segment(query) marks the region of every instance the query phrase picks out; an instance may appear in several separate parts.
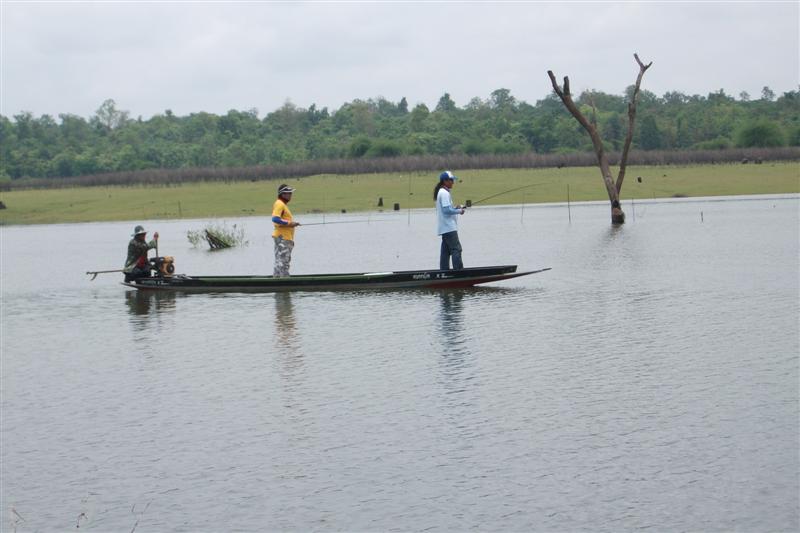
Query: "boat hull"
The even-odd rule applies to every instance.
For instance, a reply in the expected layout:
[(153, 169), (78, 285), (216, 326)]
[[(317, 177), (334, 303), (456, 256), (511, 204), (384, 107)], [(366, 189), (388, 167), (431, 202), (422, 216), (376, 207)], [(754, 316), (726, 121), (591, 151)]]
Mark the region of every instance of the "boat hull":
[(279, 278), (271, 276), (194, 276), (178, 275), (167, 277), (150, 277), (122, 284), (140, 290), (151, 291), (210, 292), (270, 292), (303, 291), (375, 290), (388, 289), (433, 289), (466, 288), (481, 284), (505, 280), (550, 270), (549, 268), (525, 272), (517, 272), (517, 265), (505, 265), (501, 266), (477, 267), (457, 270), (432, 270), (312, 275), (302, 275)]

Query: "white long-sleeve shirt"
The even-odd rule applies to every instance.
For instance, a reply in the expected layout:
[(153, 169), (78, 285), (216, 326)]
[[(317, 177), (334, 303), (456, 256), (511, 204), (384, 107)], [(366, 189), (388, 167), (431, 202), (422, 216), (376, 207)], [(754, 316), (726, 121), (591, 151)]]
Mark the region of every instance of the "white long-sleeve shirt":
[(452, 199), (449, 190), (445, 187), (441, 187), (437, 193), (436, 206), (438, 225), (436, 234), (440, 235), (454, 231), (457, 231), (457, 215), (461, 214), (461, 210), (456, 208), (452, 204)]

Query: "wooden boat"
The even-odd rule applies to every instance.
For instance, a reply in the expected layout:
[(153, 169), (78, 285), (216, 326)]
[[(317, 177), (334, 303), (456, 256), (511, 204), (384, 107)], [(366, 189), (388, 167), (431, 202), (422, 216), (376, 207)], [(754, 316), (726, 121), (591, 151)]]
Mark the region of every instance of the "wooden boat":
[(193, 292), (269, 292), (292, 291), (319, 291), (379, 289), (433, 289), (464, 288), (486, 283), (499, 281), (546, 271), (550, 268), (524, 272), (517, 272), (517, 265), (505, 265), (467, 268), (458, 270), (426, 270), (386, 272), (298, 275), (287, 277), (259, 276), (215, 276), (161, 275), (122, 283), (126, 286), (142, 290)]

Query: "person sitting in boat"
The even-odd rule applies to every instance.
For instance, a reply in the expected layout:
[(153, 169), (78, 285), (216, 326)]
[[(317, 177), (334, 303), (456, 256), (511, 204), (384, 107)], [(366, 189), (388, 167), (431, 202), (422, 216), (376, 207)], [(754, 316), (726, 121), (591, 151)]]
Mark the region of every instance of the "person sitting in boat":
[(463, 215), (465, 211), (464, 207), (460, 205), (453, 206), (450, 192), (457, 178), (451, 171), (445, 171), (440, 174), (439, 181), (435, 188), (433, 196), (436, 202), (437, 219), (438, 223), (437, 232), (441, 237), (440, 256), (440, 270), (449, 270), (451, 256), (454, 269), (463, 269), (462, 254), (462, 249), (457, 230), (457, 215)]
[(291, 212), (288, 207), (288, 203), (292, 200), (292, 193), (296, 190), (282, 183), (278, 189), (278, 196), (273, 205), (272, 218), (274, 229), (272, 235), (274, 243), (274, 277), (288, 277), (292, 252), (294, 245), (294, 235), (295, 227), (301, 225), (297, 222), (293, 221)]
[(159, 236), (158, 232), (154, 232), (152, 241), (146, 242), (146, 235), (147, 233), (143, 226), (137, 225), (128, 246), (128, 252), (127, 257), (123, 271), (125, 275), (125, 281), (129, 282), (142, 277), (150, 277), (151, 273), (151, 269), (147, 255), (149, 250), (157, 247), (157, 243)]

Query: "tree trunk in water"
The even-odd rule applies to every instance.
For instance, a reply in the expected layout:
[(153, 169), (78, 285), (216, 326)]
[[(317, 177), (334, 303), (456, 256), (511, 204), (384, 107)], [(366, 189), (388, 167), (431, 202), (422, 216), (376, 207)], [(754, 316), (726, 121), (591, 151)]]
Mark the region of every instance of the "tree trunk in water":
[(568, 110), (590, 135), (611, 205), (611, 218), (612, 224), (621, 224), (625, 222), (625, 216), (620, 203), (620, 193), (625, 174), (626, 165), (633, 134), (636, 110), (636, 101), (638, 96), (641, 80), (645, 71), (651, 66), (652, 62), (646, 65), (641, 62), (637, 54), (633, 54), (640, 69), (632, 96), (628, 106), (629, 125), (620, 162), (620, 168), (616, 183), (613, 177), (604, 148), (603, 143), (596, 126), (586, 118), (574, 102), (571, 96), (568, 77), (564, 77), (563, 88), (559, 86), (552, 71), (548, 72), (554, 91), (560, 98)]

